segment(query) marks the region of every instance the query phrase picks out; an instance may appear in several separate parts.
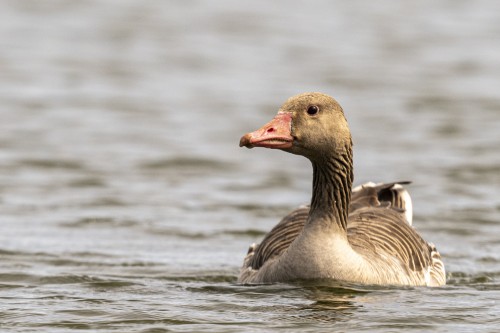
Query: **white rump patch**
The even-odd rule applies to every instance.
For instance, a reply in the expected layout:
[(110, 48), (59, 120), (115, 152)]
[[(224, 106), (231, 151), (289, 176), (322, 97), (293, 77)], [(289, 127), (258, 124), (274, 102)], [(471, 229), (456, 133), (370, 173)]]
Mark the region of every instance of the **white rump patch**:
[(398, 192), (401, 196), (404, 203), (405, 213), (405, 217), (409, 225), (412, 225), (413, 212), (412, 201), (411, 197), (407, 190), (401, 185), (399, 184), (395, 184), (392, 188), (398, 191)]

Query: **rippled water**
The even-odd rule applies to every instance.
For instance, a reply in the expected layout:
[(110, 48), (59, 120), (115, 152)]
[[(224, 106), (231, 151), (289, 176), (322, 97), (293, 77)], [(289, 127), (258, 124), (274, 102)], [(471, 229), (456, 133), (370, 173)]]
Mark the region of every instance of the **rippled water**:
[[(499, 197), (500, 173), (500, 43), (500, 5), (494, 1), (346, 2), (336, 1), (271, 3), (264, 0), (250, 3), (186, 1), (12, 1), (0, 1), (0, 328), (8, 332), (129, 331), (137, 332), (224, 331), (452, 331), (463, 332), (496, 331), (500, 323), (500, 201)], [(310, 199), (311, 168), (306, 160), (277, 151), (239, 149), (239, 136), (267, 122), (287, 96), (311, 90), (327, 92), (341, 101), (351, 126), (355, 144), (356, 183), (367, 181), (414, 180), (410, 188), (414, 201), (416, 228), (429, 240), (437, 244), (448, 269), (448, 286), (441, 288), (377, 288), (326, 282), (311, 284), (281, 284), (249, 287), (236, 284), (237, 273), (249, 244), (259, 240), (288, 211)]]

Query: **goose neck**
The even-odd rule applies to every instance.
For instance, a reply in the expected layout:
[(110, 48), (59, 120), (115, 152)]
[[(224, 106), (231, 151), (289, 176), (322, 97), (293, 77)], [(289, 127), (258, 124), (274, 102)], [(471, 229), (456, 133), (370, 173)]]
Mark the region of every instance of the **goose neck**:
[(324, 156), (312, 162), (313, 166), (313, 188), (309, 224), (313, 224), (316, 221), (322, 221), (328, 225), (334, 227), (345, 234), (346, 230), (348, 212), (351, 196), (353, 178), (352, 165), (352, 151), (349, 147), (344, 153), (331, 156)]

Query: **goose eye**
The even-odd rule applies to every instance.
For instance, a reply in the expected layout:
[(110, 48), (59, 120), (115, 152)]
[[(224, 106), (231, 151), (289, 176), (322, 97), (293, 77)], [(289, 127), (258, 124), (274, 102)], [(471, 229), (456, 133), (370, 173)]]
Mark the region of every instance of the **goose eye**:
[(312, 115), (316, 115), (319, 111), (319, 107), (315, 105), (311, 105), (313, 106), (309, 106), (307, 110), (307, 113), (312, 116)]

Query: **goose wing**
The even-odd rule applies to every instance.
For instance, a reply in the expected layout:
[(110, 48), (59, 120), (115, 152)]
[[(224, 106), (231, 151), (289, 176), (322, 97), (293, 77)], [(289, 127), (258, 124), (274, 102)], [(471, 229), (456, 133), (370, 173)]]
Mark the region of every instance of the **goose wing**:
[(434, 245), (425, 241), (404, 218), (404, 214), (392, 209), (381, 207), (364, 207), (353, 212), (349, 217), (347, 232), (350, 244), (355, 250), (374, 262), (382, 260), (399, 263), (399, 267), (404, 271), (413, 284), (418, 285), (424, 283), (429, 286), (445, 285), (445, 276), (444, 265), (439, 254)]
[(243, 268), (251, 267), (252, 269), (257, 270), (268, 260), (273, 257), (281, 255), (297, 237), (302, 230), (308, 218), (310, 207), (309, 205), (299, 207), (286, 216), (268, 233), (266, 235), (260, 244), (252, 244), (249, 249), (247, 255), (244, 260)]
[(388, 258), (387, 260), (397, 260), (401, 264), (401, 268), (406, 271), (406, 275), (415, 280), (415, 285), (419, 281), (424, 281), (429, 286), (436, 286), (445, 284), (445, 273), (444, 266), (439, 253), (434, 245), (425, 241), (412, 227), (412, 203), (409, 195), (402, 185), (410, 182), (399, 182), (397, 183), (379, 184), (367, 183), (354, 189), (350, 213), (348, 219), (347, 232), (349, 241), (353, 248), (368, 257)]

